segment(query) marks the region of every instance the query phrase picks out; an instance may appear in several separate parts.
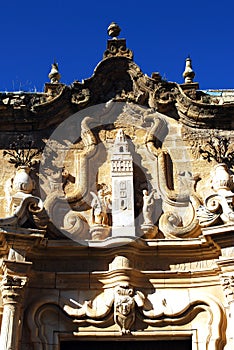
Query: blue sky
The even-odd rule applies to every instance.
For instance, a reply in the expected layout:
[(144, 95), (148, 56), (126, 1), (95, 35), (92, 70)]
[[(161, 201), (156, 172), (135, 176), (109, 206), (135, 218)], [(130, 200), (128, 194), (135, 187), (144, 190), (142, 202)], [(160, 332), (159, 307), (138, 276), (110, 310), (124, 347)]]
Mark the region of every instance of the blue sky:
[(1, 18), (0, 22), (1, 34), (0, 91), (15, 91), (19, 90), (28, 91), (43, 91), (44, 83), (48, 81), (48, 75), (51, 64), (55, 58), (58, 63), (63, 83), (70, 85), (75, 80), (80, 80), (88, 78), (92, 75), (95, 67), (101, 59), (106, 47), (108, 25), (113, 21), (117, 22), (122, 29), (120, 36), (126, 38), (128, 47), (134, 51), (134, 61), (139, 65), (143, 72), (150, 76), (152, 72), (157, 71), (169, 81), (183, 82), (182, 76), (186, 57), (190, 55), (196, 75), (194, 80), (199, 82), (201, 89), (234, 89), (234, 22), (233, 15), (234, 5), (233, 0), (218, 2), (209, 0), (185, 1), (139, 1), (120, 0), (116, 1), (54, 0), (33, 2), (26, 0), (19, 1), (14, 0), (1, 3)]

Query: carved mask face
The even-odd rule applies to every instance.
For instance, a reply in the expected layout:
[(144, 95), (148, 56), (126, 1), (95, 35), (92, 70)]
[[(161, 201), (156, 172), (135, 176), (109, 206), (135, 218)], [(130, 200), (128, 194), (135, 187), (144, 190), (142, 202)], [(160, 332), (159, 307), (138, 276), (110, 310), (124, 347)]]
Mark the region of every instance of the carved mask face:
[(134, 301), (133, 302), (132, 298), (127, 297), (127, 298), (120, 299), (116, 305), (116, 311), (125, 316), (127, 316), (131, 311), (132, 310)]

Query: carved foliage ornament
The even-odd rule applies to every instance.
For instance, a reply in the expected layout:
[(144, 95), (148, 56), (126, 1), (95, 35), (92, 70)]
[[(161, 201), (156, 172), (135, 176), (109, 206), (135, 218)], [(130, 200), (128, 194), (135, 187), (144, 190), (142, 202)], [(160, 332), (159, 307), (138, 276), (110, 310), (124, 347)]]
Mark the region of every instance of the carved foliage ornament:
[(112, 40), (108, 40), (108, 44), (107, 49), (104, 54), (104, 58), (107, 58), (115, 56), (121, 56), (126, 57), (130, 59), (133, 59), (133, 52), (129, 49), (126, 46), (126, 40), (124, 39), (114, 39)]
[(209, 163), (213, 160), (214, 160), (218, 163), (224, 163), (229, 167), (227, 168), (231, 169), (234, 163), (234, 151), (232, 146), (233, 144), (230, 139), (219, 135), (213, 135), (211, 134), (209, 139), (204, 145), (199, 147), (199, 152), (206, 161), (207, 159)]

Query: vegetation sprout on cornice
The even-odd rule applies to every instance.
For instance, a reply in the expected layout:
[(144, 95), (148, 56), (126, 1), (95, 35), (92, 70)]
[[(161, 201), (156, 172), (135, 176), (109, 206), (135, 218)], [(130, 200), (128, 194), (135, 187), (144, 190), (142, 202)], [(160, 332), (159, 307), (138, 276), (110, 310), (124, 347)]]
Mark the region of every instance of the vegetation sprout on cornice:
[(3, 151), (3, 155), (5, 158), (6, 156), (9, 163), (14, 164), (15, 168), (17, 168), (21, 166), (26, 166), (30, 167), (35, 163), (35, 159), (38, 155), (42, 153), (42, 149), (41, 148), (37, 149), (33, 148), (34, 144), (33, 140), (26, 139), (25, 135), (22, 135), (22, 134), (17, 137), (15, 141), (14, 141), (9, 145), (9, 149)]
[(225, 163), (232, 172), (234, 172), (234, 153), (233, 144), (230, 140), (230, 138), (227, 138), (223, 136), (217, 135), (210, 135), (209, 139), (204, 145), (199, 147), (199, 152), (203, 158), (204, 159), (209, 161), (207, 162), (212, 162), (210, 161), (214, 160), (218, 163)]

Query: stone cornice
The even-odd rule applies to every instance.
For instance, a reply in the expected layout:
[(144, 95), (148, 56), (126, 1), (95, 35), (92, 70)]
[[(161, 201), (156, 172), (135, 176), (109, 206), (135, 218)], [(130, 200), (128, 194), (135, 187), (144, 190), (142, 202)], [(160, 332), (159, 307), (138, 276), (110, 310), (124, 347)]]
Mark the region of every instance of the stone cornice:
[[(3, 238), (4, 243), (0, 249), (1, 255), (5, 256), (7, 252), (8, 254), (10, 249), (14, 250), (24, 259), (29, 251), (38, 245), (45, 245), (44, 234), (45, 236), (45, 231), (41, 230), (21, 228), (19, 227), (6, 227), (0, 229), (0, 233)], [(12, 260), (9, 260), (9, 264), (10, 262)]]
[[(178, 250), (180, 250), (179, 257), (188, 257), (199, 250), (200, 248), (203, 253), (203, 258), (211, 258), (218, 257), (220, 253), (220, 249), (218, 245), (214, 243), (211, 239), (200, 236), (200, 237), (192, 239), (140, 239), (142, 238), (127, 240), (122, 239), (122, 245), (120, 237), (116, 240), (111, 237), (103, 241), (87, 241), (87, 245), (83, 245), (70, 240), (49, 240), (46, 245), (47, 255), (50, 251), (51, 256), (55, 256), (63, 251), (64, 256), (71, 256), (76, 255), (79, 250), (79, 256), (84, 256), (93, 254), (97, 257), (107, 256), (111, 256), (120, 252), (133, 253), (135, 257), (138, 253), (141, 256), (155, 255), (162, 257), (168, 257), (169, 253), (171, 257), (178, 256)], [(40, 250), (44, 246), (38, 246), (33, 251), (34, 256), (42, 256), (44, 252)]]
[(204, 236), (208, 238), (209, 237), (217, 244), (221, 247), (220, 248), (232, 247), (233, 245), (234, 224), (226, 224), (224, 225), (214, 226), (203, 228), (202, 227), (202, 232)]
[(175, 119), (180, 119), (183, 124), (197, 128), (205, 128), (220, 127), (224, 129), (232, 129), (232, 117), (234, 110), (234, 103), (222, 104), (220, 105), (215, 103), (211, 100), (206, 103), (202, 102), (197, 89), (198, 85), (196, 83), (186, 84), (178, 84), (164, 81), (159, 77), (156, 78), (145, 75), (137, 65), (130, 58), (122, 56), (115, 56), (102, 60), (95, 69), (94, 73), (91, 77), (80, 82), (76, 80), (70, 87), (59, 83), (53, 84), (49, 83), (45, 84), (45, 93), (26, 93), (22, 92), (10, 93), (2, 93), (0, 96), (0, 116), (2, 121), (0, 131), (32, 131), (55, 127), (69, 116), (83, 108), (93, 105), (106, 102), (110, 100), (126, 102), (127, 101), (153, 108), (162, 113), (165, 113)]

